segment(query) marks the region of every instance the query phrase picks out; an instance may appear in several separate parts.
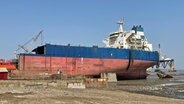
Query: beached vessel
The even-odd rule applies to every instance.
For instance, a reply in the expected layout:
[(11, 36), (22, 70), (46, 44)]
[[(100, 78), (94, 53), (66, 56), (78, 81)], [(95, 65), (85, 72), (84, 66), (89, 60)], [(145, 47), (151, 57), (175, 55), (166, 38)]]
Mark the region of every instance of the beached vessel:
[(127, 32), (123, 30), (123, 21), (118, 22), (119, 26), (119, 30), (110, 34), (103, 42), (107, 45), (104, 47), (100, 47), (96, 46), (90, 47), (79, 46), (61, 45), (46, 44), (38, 47), (33, 50), (34, 54), (27, 53), (23, 53), (19, 55), (19, 70), (19, 74), (27, 76), (48, 74), (57, 73), (59, 70), (64, 75), (68, 77), (83, 75), (88, 76), (96, 77), (100, 76), (100, 73), (106, 73), (113, 72), (117, 74), (117, 79), (143, 79), (147, 77), (146, 69), (155, 65), (159, 63), (159, 56), (158, 52), (152, 50), (152, 44), (150, 44), (144, 36), (143, 28), (140, 26), (133, 26), (132, 30)]

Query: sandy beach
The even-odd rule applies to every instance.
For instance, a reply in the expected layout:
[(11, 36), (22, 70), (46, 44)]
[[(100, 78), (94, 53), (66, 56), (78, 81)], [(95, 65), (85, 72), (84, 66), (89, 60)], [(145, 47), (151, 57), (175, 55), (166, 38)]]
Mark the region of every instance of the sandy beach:
[(52, 81), (45, 81), (40, 80), (36, 81), (32, 80), (31, 81), (23, 80), (10, 80), (8, 81), (0, 81), (0, 104), (52, 104), (103, 104), (120, 104), (124, 103), (129, 104), (184, 104), (184, 100), (182, 99), (177, 99), (165, 97), (155, 96), (142, 94), (134, 93), (129, 92), (117, 89), (105, 88), (96, 88), (76, 89), (71, 89), (65, 88), (65, 82), (61, 81), (62, 80)]

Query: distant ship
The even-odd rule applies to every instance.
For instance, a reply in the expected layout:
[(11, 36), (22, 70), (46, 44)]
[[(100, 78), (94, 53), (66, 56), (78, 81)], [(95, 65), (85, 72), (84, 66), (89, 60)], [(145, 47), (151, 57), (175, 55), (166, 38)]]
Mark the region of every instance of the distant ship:
[(22, 76), (29, 76), (58, 73), (56, 71), (61, 71), (63, 75), (69, 77), (78, 76), (82, 75), (83, 76), (90, 76), (95, 77), (100, 76), (100, 73), (108, 73), (112, 72), (117, 74), (117, 79), (145, 79), (147, 76), (146, 69), (155, 65), (159, 63), (159, 56), (158, 52), (152, 50), (152, 45), (147, 40), (144, 35), (143, 26), (135, 26), (129, 31), (124, 31), (123, 26), (123, 20), (118, 22), (119, 27), (118, 31), (111, 33), (103, 42), (105, 43), (105, 47), (100, 47), (96, 46), (90, 47), (79, 46), (61, 45), (46, 44), (38, 47), (33, 50), (34, 54), (30, 53), (23, 53), (19, 55), (19, 65), (18, 69), (15, 74)]

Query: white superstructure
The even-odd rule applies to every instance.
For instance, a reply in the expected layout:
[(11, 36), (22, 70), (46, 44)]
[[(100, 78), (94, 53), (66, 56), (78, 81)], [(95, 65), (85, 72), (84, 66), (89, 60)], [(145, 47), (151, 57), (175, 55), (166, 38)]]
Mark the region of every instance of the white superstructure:
[(144, 32), (142, 27), (140, 26), (142, 25), (137, 26), (133, 26), (133, 28), (129, 31), (125, 31), (123, 28), (123, 21), (121, 20), (122, 21), (118, 21), (119, 28), (118, 31), (111, 33), (110, 34), (105, 40), (102, 41), (105, 43), (105, 47), (119, 48), (132, 49), (143, 50), (148, 51), (152, 51), (152, 44), (148, 42), (144, 35)]

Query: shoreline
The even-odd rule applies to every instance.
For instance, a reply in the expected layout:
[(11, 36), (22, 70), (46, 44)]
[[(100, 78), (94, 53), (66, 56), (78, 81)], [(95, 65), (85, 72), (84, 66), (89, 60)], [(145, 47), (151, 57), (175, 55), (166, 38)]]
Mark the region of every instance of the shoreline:
[(66, 88), (66, 82), (62, 80), (7, 80), (5, 81), (0, 81), (0, 103), (26, 103), (30, 104), (41, 103), (45, 103), (47, 104), (52, 103), (56, 104), (56, 103), (77, 104), (75, 103), (88, 104), (98, 103), (101, 104), (107, 104), (111, 103), (116, 104), (124, 103), (129, 104), (140, 104), (161, 104), (165, 103), (170, 104), (183, 104), (184, 100), (182, 99), (178, 99), (163, 97), (157, 96), (138, 93), (124, 91), (116, 87), (112, 90), (111, 87), (105, 88), (96, 88), (76, 89), (70, 89)]

